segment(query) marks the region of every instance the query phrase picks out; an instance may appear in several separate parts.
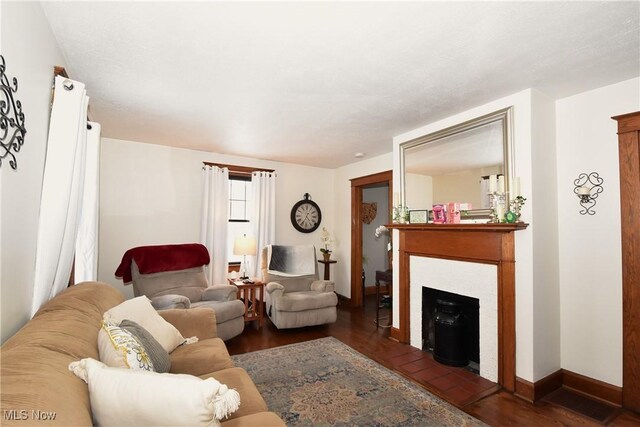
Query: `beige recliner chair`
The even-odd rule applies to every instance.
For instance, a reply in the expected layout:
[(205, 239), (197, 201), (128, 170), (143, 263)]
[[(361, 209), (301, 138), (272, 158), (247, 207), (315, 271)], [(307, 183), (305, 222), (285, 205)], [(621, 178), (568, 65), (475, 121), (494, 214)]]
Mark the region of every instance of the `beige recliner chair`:
[(224, 341), (241, 334), (244, 328), (244, 303), (237, 299), (238, 287), (227, 284), (209, 285), (204, 272), (204, 265), (209, 263), (208, 251), (204, 246), (197, 244), (177, 245), (148, 246), (134, 248), (127, 251), (120, 266), (116, 272), (117, 277), (122, 277), (125, 285), (132, 283), (135, 296), (147, 295), (156, 310), (197, 307), (209, 307), (215, 311), (216, 317), (217, 335)]
[[(294, 328), (332, 323), (337, 320), (337, 307), (338, 300), (335, 290), (334, 281), (318, 280), (318, 267), (313, 246), (281, 246), (271, 245), (264, 248), (261, 253), (263, 282), (266, 283), (265, 290), (265, 298), (267, 313), (274, 325), (279, 329)], [(296, 275), (289, 274), (285, 271), (274, 271), (274, 265), (270, 263), (269, 255), (271, 250), (276, 250), (284, 248), (284, 253), (299, 249), (308, 256), (313, 264), (312, 274)]]

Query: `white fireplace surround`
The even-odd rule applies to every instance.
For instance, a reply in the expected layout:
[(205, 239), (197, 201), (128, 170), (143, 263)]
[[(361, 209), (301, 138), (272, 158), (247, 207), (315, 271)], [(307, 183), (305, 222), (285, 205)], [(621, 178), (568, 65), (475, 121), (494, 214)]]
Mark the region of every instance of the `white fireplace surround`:
[(410, 344), (414, 347), (422, 349), (422, 287), (426, 287), (449, 292), (479, 299), (480, 376), (494, 382), (498, 382), (498, 324), (497, 301), (497, 266), (492, 264), (458, 261), (418, 256), (411, 256), (409, 261), (410, 281)]

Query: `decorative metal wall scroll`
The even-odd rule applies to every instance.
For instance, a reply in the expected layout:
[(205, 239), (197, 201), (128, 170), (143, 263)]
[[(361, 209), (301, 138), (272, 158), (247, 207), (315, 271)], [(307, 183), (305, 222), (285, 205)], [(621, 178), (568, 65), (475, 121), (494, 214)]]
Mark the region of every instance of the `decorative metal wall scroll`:
[(597, 172), (588, 173), (581, 173), (574, 181), (574, 192), (579, 198), (579, 202), (582, 208), (579, 213), (582, 215), (588, 214), (589, 215), (593, 215), (596, 213), (593, 209), (596, 204), (596, 200), (599, 194), (603, 192), (603, 188), (602, 185), (604, 181)]
[(6, 66), (4, 57), (0, 54), (0, 87), (1, 91), (0, 100), (0, 168), (4, 159), (8, 157), (10, 166), (15, 170), (17, 167), (17, 161), (14, 152), (18, 153), (24, 142), (24, 137), (26, 133), (26, 129), (24, 125), (25, 117), (22, 111), (22, 105), (20, 101), (13, 98), (18, 89), (18, 83), (15, 77), (10, 82), (8, 77), (5, 73)]

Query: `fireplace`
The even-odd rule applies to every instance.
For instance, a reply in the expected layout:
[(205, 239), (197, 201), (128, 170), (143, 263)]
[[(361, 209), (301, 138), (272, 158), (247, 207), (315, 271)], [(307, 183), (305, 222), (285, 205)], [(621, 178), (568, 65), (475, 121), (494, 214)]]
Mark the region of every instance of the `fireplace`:
[(423, 348), (422, 339), (425, 333), (423, 329), (424, 305), (424, 296), (425, 292), (447, 297), (459, 301), (463, 301), (463, 297), (476, 300), (477, 312), (478, 337), (477, 341), (479, 357), (479, 375), (493, 382), (498, 382), (499, 373), (499, 354), (498, 343), (499, 339), (498, 324), (497, 269), (495, 265), (437, 258), (418, 256), (411, 256), (409, 266), (411, 272), (410, 285), (410, 299), (412, 306), (410, 317), (410, 344), (417, 348)]
[(426, 287), (422, 287), (422, 349), (434, 354), (435, 360), (446, 365), (464, 367), (479, 375), (480, 358), (479, 313), (479, 299)]
[[(441, 283), (428, 276), (433, 270), (428, 263), (440, 261), (457, 262), (464, 267), (465, 274), (470, 275), (471, 281), (451, 280), (451, 276), (461, 271), (457, 265), (448, 266), (445, 273), (440, 275), (448, 284), (466, 283), (467, 289), (460, 291), (449, 287), (441, 290), (480, 298), (479, 312), (481, 376), (496, 382), (509, 391), (515, 391), (515, 285), (514, 232), (528, 228), (528, 223), (510, 224), (392, 224), (388, 227), (399, 231), (397, 268), (398, 276), (397, 309), (394, 313), (394, 326), (391, 330), (391, 338), (418, 348), (422, 348), (422, 288), (426, 282), (431, 287), (439, 287)], [(415, 266), (422, 264), (424, 260), (429, 260), (426, 268)], [(489, 376), (486, 371), (488, 367), (495, 372)], [(482, 348), (491, 349), (485, 357)], [(414, 318), (417, 311), (421, 317)]]

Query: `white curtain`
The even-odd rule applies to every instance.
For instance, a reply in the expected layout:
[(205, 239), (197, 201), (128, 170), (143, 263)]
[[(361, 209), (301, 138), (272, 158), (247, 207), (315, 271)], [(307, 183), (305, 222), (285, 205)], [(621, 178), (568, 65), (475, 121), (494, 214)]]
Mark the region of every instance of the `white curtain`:
[(37, 243), (33, 300), (32, 301), (32, 316), (46, 302), (67, 287), (73, 261), (83, 192), (85, 174), (88, 100), (84, 84), (58, 76), (55, 80), (55, 95), (51, 113), (40, 208)]
[(201, 231), (201, 243), (207, 247), (212, 260), (207, 269), (207, 276), (210, 285), (219, 284), (225, 284), (228, 271), (227, 237), (229, 214), (229, 178), (228, 169), (215, 166), (204, 166), (203, 171), (203, 185)]
[(250, 219), (253, 231), (253, 237), (255, 237), (257, 245), (257, 253), (256, 257), (249, 257), (250, 263), (248, 270), (250, 277), (261, 277), (260, 264), (259, 260), (261, 255), (262, 248), (268, 245), (275, 243), (276, 189), (276, 174), (267, 172), (252, 172), (252, 206)]
[(86, 160), (84, 180), (84, 187), (78, 233), (76, 243), (74, 275), (75, 283), (97, 280), (98, 256), (98, 230), (99, 208), (99, 177), (100, 155), (100, 135), (101, 127), (99, 123), (89, 122), (87, 131), (86, 148)]

